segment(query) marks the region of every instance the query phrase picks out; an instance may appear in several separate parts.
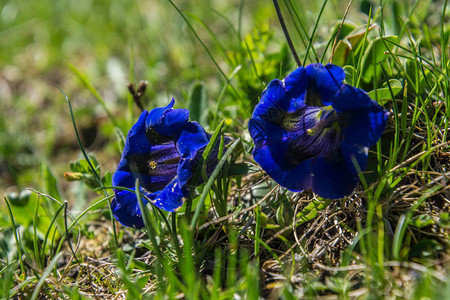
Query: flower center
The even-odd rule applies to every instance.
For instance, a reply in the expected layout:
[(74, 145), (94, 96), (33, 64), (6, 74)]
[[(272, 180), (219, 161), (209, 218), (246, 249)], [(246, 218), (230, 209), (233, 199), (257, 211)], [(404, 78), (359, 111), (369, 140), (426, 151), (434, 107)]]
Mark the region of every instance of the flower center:
[(315, 107), (305, 107), (295, 112), (286, 115), (283, 120), (281, 126), (284, 129), (288, 131), (298, 131), (305, 132), (316, 125), (322, 114), (322, 109)]
[(152, 159), (149, 163), (149, 166), (151, 170), (152, 170), (156, 169), (157, 163), (153, 160)]
[(176, 175), (180, 156), (173, 142), (167, 143), (153, 146), (149, 153), (133, 155), (130, 159), (130, 166), (131, 172), (140, 178), (141, 186), (151, 193), (163, 189)]
[(328, 107), (322, 107), (320, 111), (317, 115), (317, 119), (318, 119), (317, 123), (311, 128), (307, 129), (307, 133), (308, 135), (313, 136), (321, 132), (328, 127), (335, 128), (333, 129), (339, 130), (339, 124), (335, 121), (337, 121), (337, 115), (336, 111), (333, 110), (331, 106), (326, 106)]
[(289, 145), (286, 158), (293, 164), (297, 164), (307, 159), (316, 157), (320, 155), (328, 153), (337, 149), (342, 141), (342, 133), (339, 125), (337, 112), (331, 106), (323, 107), (307, 107), (285, 118), (282, 126), (287, 130), (287, 138)]

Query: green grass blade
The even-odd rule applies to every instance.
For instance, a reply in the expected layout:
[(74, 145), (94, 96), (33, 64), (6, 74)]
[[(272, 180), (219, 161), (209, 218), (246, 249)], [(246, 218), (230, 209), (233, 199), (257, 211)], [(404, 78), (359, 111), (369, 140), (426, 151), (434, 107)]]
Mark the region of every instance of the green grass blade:
[(406, 213), (400, 216), (394, 235), (393, 239), (392, 250), (392, 254), (395, 260), (400, 260), (400, 252), (402, 247), (402, 243), (404, 238), (407, 227), (412, 216), (415, 211), (419, 208), (422, 203), (438, 191), (443, 188), (441, 185), (437, 185), (432, 187), (425, 191), (424, 191), (422, 195)]
[[(72, 107), (71, 102), (67, 96), (61, 88), (57, 86), (57, 87), (63, 95), (69, 107), (69, 110), (71, 117), (72, 122), (78, 143), (83, 155), (87, 162), (92, 172), (95, 176), (99, 184), (99, 186), (103, 187), (104, 186), (100, 176), (97, 172), (87, 154), (83, 146), (79, 135), (74, 116)], [(110, 211), (110, 216), (113, 226), (113, 234), (116, 248), (118, 245), (117, 234), (115, 224), (115, 220), (113, 216), (111, 207), (111, 203), (108, 198), (108, 202)], [(105, 197), (108, 197), (108, 193), (104, 190)]]
[(220, 135), (225, 122), (225, 120), (222, 120), (216, 128), (208, 144), (205, 148), (204, 152), (202, 154), (203, 159), (205, 162), (209, 160), (208, 159), (211, 153), (211, 151), (216, 144)]
[(244, 103), (239, 94), (231, 83), (230, 81), (219, 65), (206, 45), (199, 36), (191, 24), (183, 13), (178, 7), (172, 0), (167, 0), (176, 10), (180, 15), (186, 23), (190, 30), (191, 30), (195, 37), (205, 50), (212, 61), (223, 78), (227, 81), (233, 92), (235, 96), (241, 103), (242, 104)]
[[(318, 26), (328, 0), (324, 0), (320, 11), (315, 23), (313, 30), (309, 39), (308, 47), (307, 47), (303, 64), (304, 66), (306, 63), (306, 59), (307, 61), (308, 54), (312, 46), (314, 40), (315, 34), (317, 30)], [(316, 56), (316, 62), (319, 62), (317, 55)]]
[(205, 185), (199, 201), (196, 208), (195, 212), (190, 224), (191, 228), (195, 228), (202, 208), (211, 187), (226, 161), (231, 155), (233, 151), (239, 143), (240, 139), (237, 139), (229, 148), (222, 158), (221, 159), (212, 173)]
[(18, 263), (17, 262), (13, 262), (3, 268), (0, 272), (0, 278), (2, 282), (1, 286), (1, 292), (0, 296), (2, 296), (2, 299), (10, 299), (11, 296), (12, 298), (11, 292), (11, 288), (14, 282), (14, 274), (17, 268)]
[(22, 244), (19, 236), (17, 232), (17, 228), (14, 217), (9, 200), (5, 197), (4, 198), (4, 199), (7, 205), (11, 224), (14, 234), (14, 236), (18, 253), (19, 260), (22, 274), (23, 273), (25, 273), (25, 269), (22, 257)]
[(145, 227), (147, 231), (147, 235), (149, 238), (152, 244), (157, 257), (157, 275), (162, 283), (163, 281), (164, 283), (162, 275), (163, 270), (163, 266), (165, 259), (156, 239), (157, 234), (154, 225), (151, 220), (148, 212), (147, 207), (143, 202), (141, 197), (140, 190), (139, 180), (137, 177), (135, 184), (135, 192)]
[(50, 275), (51, 272), (55, 267), (59, 259), (63, 256), (64, 252), (59, 252), (51, 261), (47, 267), (44, 271), (34, 289), (34, 291), (30, 299), (33, 300), (37, 299), (40, 291), (45, 282), (46, 278)]

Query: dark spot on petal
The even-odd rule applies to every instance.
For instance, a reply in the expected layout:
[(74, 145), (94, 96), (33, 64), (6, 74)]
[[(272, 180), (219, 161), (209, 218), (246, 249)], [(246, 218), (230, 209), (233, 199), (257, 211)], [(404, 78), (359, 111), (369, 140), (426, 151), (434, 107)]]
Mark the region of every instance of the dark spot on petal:
[(153, 144), (158, 144), (165, 143), (169, 142), (173, 140), (173, 137), (169, 136), (165, 136), (158, 133), (154, 128), (150, 127), (148, 128), (146, 128), (146, 135), (149, 141)]

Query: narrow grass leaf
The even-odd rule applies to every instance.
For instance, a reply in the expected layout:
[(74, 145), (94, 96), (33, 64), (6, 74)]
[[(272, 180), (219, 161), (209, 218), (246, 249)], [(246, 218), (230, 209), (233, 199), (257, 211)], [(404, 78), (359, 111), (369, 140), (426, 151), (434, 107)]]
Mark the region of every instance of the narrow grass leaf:
[[(81, 142), (80, 136), (77, 128), (74, 116), (72, 107), (71, 102), (68, 97), (64, 92), (58, 85), (57, 87), (63, 95), (68, 105), (71, 118), (75, 133), (78, 143), (83, 155), (87, 162), (92, 172), (95, 176), (99, 184), (99, 186), (103, 187), (103, 183), (101, 178), (97, 171), (94, 167), (92, 163)], [(113, 234), (114, 238), (115, 246), (118, 247), (118, 242), (116, 229), (115, 224), (115, 220), (113, 216), (111, 207), (111, 203), (108, 198), (109, 209), (110, 211), (110, 218), (112, 222), (113, 228)], [(105, 197), (108, 197), (108, 194), (105, 189), (103, 189)]]
[(194, 121), (198, 121), (200, 124), (204, 124), (208, 115), (207, 102), (206, 90), (203, 83), (195, 83), (191, 90), (189, 104), (189, 113), (190, 119)]
[(17, 260), (4, 267), (0, 272), (0, 278), (2, 282), (1, 289), (1, 293), (2, 299), (8, 299), (12, 296), (11, 293), (11, 288), (14, 282), (14, 274), (17, 269), (18, 265), (18, 264)]
[(25, 271), (25, 269), (22, 257), (22, 244), (19, 236), (17, 232), (17, 227), (15, 222), (14, 217), (9, 200), (5, 197), (4, 198), (4, 199), (7, 205), (9, 214), (10, 220), (14, 234), (14, 236), (18, 253), (19, 260), (21, 269), (21, 272), (24, 273)]
[(402, 89), (403, 88), (401, 82), (397, 79), (390, 79), (387, 84), (386, 82), (382, 87), (375, 90), (373, 90), (368, 93), (369, 97), (377, 101), (382, 104), (388, 101), (395, 101), (395, 97)]
[(210, 140), (203, 153), (202, 152), (203, 159), (205, 162), (207, 161), (211, 151), (214, 146), (215, 146), (218, 139), (220, 135), (225, 122), (225, 120), (222, 120), (216, 128)]
[[(313, 30), (309, 39), (308, 47), (307, 47), (304, 60), (302, 65), (306, 65), (306, 61), (308, 57), (308, 54), (313, 44), (316, 31), (317, 31), (318, 25), (319, 23), (325, 8), (328, 1), (329, 0), (324, 0), (323, 5), (322, 3), (321, 9), (315, 23)], [(316, 62), (319, 62), (317, 55), (316, 56)]]
[(63, 256), (64, 252), (60, 252), (55, 255), (55, 256), (50, 262), (46, 269), (44, 271), (34, 289), (34, 291), (30, 299), (33, 300), (37, 299), (39, 295), (39, 293), (47, 278), (55, 267), (59, 259)]
[(221, 68), (211, 53), (209, 49), (199, 36), (191, 24), (183, 13), (178, 7), (172, 0), (167, 0), (176, 10), (180, 15), (186, 23), (196, 38), (205, 50), (210, 58), (213, 62), (219, 72), (222, 76), (228, 83), (232, 90), (236, 98), (243, 104), (243, 100), (241, 98), (239, 94), (231, 83), (231, 82)]
[(319, 211), (324, 210), (330, 204), (332, 200), (328, 199), (323, 199), (321, 200), (314, 200), (298, 213), (297, 212), (295, 226), (297, 227), (313, 219), (317, 216)]
[(135, 182), (135, 192), (141, 213), (147, 233), (157, 257), (157, 275), (162, 283), (164, 279), (162, 276), (164, 256), (157, 242), (156, 237), (156, 231), (153, 222), (152, 222), (148, 213), (147, 206), (143, 203), (140, 192), (139, 178), (137, 178)]
[(241, 139), (237, 139), (228, 149), (227, 151), (221, 159), (212, 173), (205, 185), (199, 201), (196, 207), (196, 209), (190, 225), (192, 227), (190, 228), (195, 228), (202, 208), (204, 205), (205, 200), (211, 187), (223, 166), (227, 160), (231, 155), (234, 149), (238, 144), (240, 140)]
[[(65, 234), (70, 233), (70, 232), (75, 225), (79, 222), (81, 218), (96, 207), (100, 205), (102, 203), (109, 200), (115, 196), (111, 195), (99, 200), (91, 205), (87, 208), (75, 218), (71, 224), (67, 229)], [(56, 252), (60, 251), (63, 244), (66, 236), (64, 235), (60, 240), (60, 241), (57, 248), (56, 247)], [(60, 207), (60, 211), (61, 210), (65, 207), (64, 204)], [(50, 226), (49, 229), (50, 231)]]
[(221, 105), (226, 92), (232, 78), (241, 70), (242, 66), (240, 65), (238, 65), (233, 71), (228, 78), (228, 81), (225, 82), (218, 97), (216, 101), (217, 103), (217, 105), (214, 114), (212, 123), (210, 124), (212, 127), (216, 126), (217, 121), (219, 117), (219, 113), (221, 109)]
[(198, 273), (195, 269), (193, 257), (192, 244), (192, 233), (188, 227), (189, 226), (181, 226), (181, 233), (183, 240), (183, 247), (184, 253), (183, 258), (180, 262), (180, 268), (182, 276), (189, 292), (188, 293), (187, 298), (192, 299), (196, 298), (196, 294), (195, 292), (198, 279), (196, 275)]
[(413, 214), (420, 206), (423, 202), (438, 191), (443, 188), (441, 185), (436, 185), (423, 192), (423, 194), (406, 213), (400, 216), (394, 235), (393, 240), (392, 248), (392, 252), (394, 259), (399, 260), (400, 258), (400, 252), (407, 227), (410, 221)]
[(261, 221), (261, 208), (258, 204), (255, 209), (254, 208), (256, 225), (255, 231), (255, 235), (254, 240), (255, 238), (254, 254), (257, 258), (259, 254), (260, 240)]

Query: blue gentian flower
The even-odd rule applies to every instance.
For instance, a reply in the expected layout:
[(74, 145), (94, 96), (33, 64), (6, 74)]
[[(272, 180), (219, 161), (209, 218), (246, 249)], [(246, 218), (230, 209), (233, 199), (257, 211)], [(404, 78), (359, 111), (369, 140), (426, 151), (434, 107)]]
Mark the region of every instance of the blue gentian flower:
[[(172, 212), (178, 209), (189, 195), (189, 185), (195, 169), (201, 160), (201, 154), (211, 138), (198, 123), (188, 121), (189, 111), (185, 109), (173, 109), (174, 99), (165, 107), (156, 108), (149, 112), (143, 111), (135, 125), (129, 131), (122, 155), (117, 170), (113, 176), (113, 186), (120, 186), (135, 190), (135, 181), (139, 177), (140, 192), (151, 200), (152, 204), (164, 210)], [(115, 197), (112, 202), (113, 216), (122, 224), (129, 227), (142, 228), (144, 225), (135, 192), (118, 189), (114, 189)], [(142, 202), (147, 203), (144, 196)]]
[(368, 148), (375, 144), (381, 136), (386, 126), (388, 112), (375, 102), (362, 90), (342, 83), (345, 77), (343, 69), (334, 65), (311, 64), (305, 67), (299, 67), (283, 80), (276, 79), (270, 82), (257, 105), (249, 122), (249, 130), (255, 144), (253, 154), (254, 158), (271, 177), (282, 186), (297, 192), (310, 188), (320, 196), (332, 199), (345, 197), (351, 193), (359, 181), (358, 170), (365, 170), (367, 164)]

